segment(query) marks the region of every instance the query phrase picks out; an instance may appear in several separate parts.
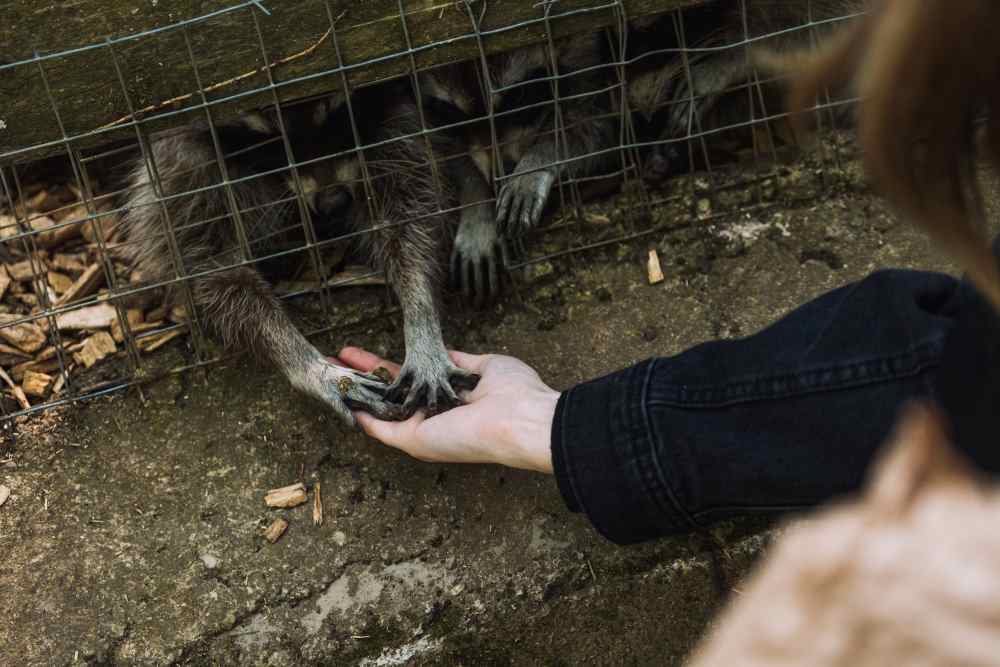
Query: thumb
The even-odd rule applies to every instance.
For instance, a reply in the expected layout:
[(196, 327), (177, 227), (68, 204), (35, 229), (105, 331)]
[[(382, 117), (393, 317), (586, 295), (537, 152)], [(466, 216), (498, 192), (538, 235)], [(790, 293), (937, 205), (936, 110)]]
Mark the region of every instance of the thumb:
[(424, 420), (423, 412), (419, 412), (404, 422), (385, 421), (379, 419), (366, 412), (359, 411), (354, 413), (358, 423), (367, 435), (389, 446), (408, 452), (416, 445), (416, 429)]

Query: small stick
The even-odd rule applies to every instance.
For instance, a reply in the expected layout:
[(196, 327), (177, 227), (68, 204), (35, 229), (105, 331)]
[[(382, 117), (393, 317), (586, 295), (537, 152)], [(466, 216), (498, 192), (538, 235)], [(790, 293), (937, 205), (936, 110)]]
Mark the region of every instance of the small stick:
[(656, 284), (664, 280), (664, 275), (661, 268), (658, 254), (656, 249), (650, 249), (648, 257), (647, 266), (648, 280), (650, 285)]
[[(299, 59), (309, 55), (319, 47), (330, 35), (333, 28), (329, 28), (314, 44), (299, 52), (273, 62), (269, 65), (265, 65), (237, 76), (208, 86), (203, 89), (202, 93), (212, 92), (266, 71), (268, 67), (273, 68)], [(194, 97), (194, 93), (183, 94), (156, 104), (149, 105), (138, 110), (133, 114), (128, 114), (99, 127), (98, 130), (104, 130), (134, 119), (135, 115), (153, 111), (179, 103), (188, 101)]]
[(323, 509), (321, 495), (321, 484), (318, 480), (314, 485), (313, 508), (313, 522), (315, 526), (320, 526), (323, 522)]

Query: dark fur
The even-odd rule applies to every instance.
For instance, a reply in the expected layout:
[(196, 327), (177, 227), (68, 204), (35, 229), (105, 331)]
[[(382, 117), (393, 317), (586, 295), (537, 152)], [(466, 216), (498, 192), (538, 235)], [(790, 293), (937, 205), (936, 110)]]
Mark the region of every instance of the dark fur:
[[(415, 108), (392, 90), (382, 89), (359, 93), (353, 100), (363, 144), (392, 141), (363, 151), (371, 190), (361, 184), (362, 164), (354, 153), (298, 167), (302, 196), (297, 198), (297, 187), (280, 141), (261, 146), (259, 142), (279, 136), (277, 118), (255, 114), (216, 130), (224, 154), (238, 153), (225, 160), (229, 181), (255, 175), (254, 179), (223, 186), (210, 130), (195, 126), (159, 135), (150, 142), (150, 153), (164, 190), (157, 194), (146, 163), (140, 160), (133, 169), (123, 225), (125, 253), (146, 278), (158, 281), (209, 271), (214, 272), (186, 281), (200, 316), (227, 346), (247, 346), (282, 370), (294, 386), (332, 405), (346, 421), (353, 423), (349, 407), (359, 407), (385, 418), (401, 418), (424, 403), (430, 407), (459, 401), (448, 380), (469, 381), (468, 374), (453, 366), (446, 355), (438, 319), (439, 247), (445, 221), (433, 213), (453, 200), (450, 190), (439, 194), (429, 168), (427, 144), (409, 135), (420, 130)], [(237, 264), (286, 248), (300, 246), (309, 236), (299, 216), (309, 216), (317, 237), (337, 235), (350, 230), (371, 230), (361, 237), (375, 267), (383, 270), (402, 304), (407, 352), (402, 372), (389, 391), (375, 378), (334, 366), (294, 327), (256, 263)], [(282, 114), (296, 163), (323, 157), (354, 147), (344, 98), (333, 97), (317, 105), (302, 105)], [(168, 230), (175, 239), (182, 266), (175, 266)], [(169, 298), (181, 296), (185, 288), (183, 284), (169, 286)], [(234, 203), (246, 233), (239, 233)], [(406, 396), (402, 410), (390, 402)], [(271, 169), (283, 169), (277, 174), (259, 175)]]
[[(663, 15), (636, 20), (630, 27), (628, 58), (628, 99), (639, 142), (658, 142), (642, 151), (643, 176), (648, 182), (656, 183), (698, 162), (699, 155), (690, 156), (688, 142), (680, 140), (693, 134), (746, 121), (750, 118), (751, 101), (744, 86), (754, 80), (755, 51), (765, 49), (771, 53), (798, 51), (809, 46), (815, 34), (824, 35), (829, 28), (818, 27), (815, 33), (807, 28), (776, 35), (782, 31), (806, 25), (810, 19), (817, 21), (849, 15), (859, 10), (860, 0), (726, 0)], [(772, 113), (778, 111), (767, 102), (769, 90), (764, 86), (766, 111)], [(683, 42), (688, 49), (710, 49), (683, 54), (678, 50)], [(745, 40), (751, 40), (750, 51), (740, 46)], [(760, 104), (755, 91), (753, 105)]]
[[(459, 201), (464, 204), (492, 197), (492, 181), (501, 180), (495, 212), (487, 203), (464, 211), (456, 239), (452, 273), (467, 293), (494, 294), (499, 286), (497, 264), (503, 246), (498, 236), (516, 237), (538, 223), (549, 200), (552, 187), (562, 178), (577, 178), (597, 173), (610, 161), (610, 155), (590, 155), (614, 145), (614, 125), (609, 116), (610, 96), (601, 92), (610, 76), (603, 69), (581, 72), (608, 60), (598, 32), (557, 40), (552, 55), (543, 44), (491, 56), (485, 61), (468, 61), (419, 73), (420, 95), (430, 123), (437, 126), (475, 119), (482, 119), (449, 132), (455, 154), (463, 174), (475, 165), (479, 177), (460, 180)], [(559, 109), (554, 108), (555, 92), (551, 75), (558, 72)], [(487, 117), (492, 104), (494, 121), (492, 129)], [(564, 132), (556, 133), (558, 112)], [(489, 90), (497, 91), (487, 100), (486, 78)]]

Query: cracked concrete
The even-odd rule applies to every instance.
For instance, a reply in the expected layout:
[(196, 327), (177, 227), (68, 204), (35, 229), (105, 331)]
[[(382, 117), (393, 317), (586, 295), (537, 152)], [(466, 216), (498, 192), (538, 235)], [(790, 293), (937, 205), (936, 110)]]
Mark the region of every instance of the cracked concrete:
[[(629, 548), (611, 546), (594, 533), (584, 518), (566, 512), (551, 478), (485, 466), (444, 466), (419, 463), (345, 429), (318, 406), (300, 399), (276, 374), (241, 358), (223, 365), (182, 374), (130, 393), (72, 406), (20, 424), (15, 448), (0, 468), (0, 482), (12, 488), (12, 497), (0, 511), (0, 664), (228, 665), (679, 664), (768, 539), (761, 522), (728, 522), (704, 535), (687, 535)], [(947, 267), (922, 238), (887, 215), (883, 207), (849, 178), (826, 197), (779, 201), (780, 206), (725, 221), (698, 224), (533, 269), (532, 279), (515, 295), (483, 315), (452, 308), (445, 335), (456, 348), (513, 354), (536, 366), (547, 381), (561, 387), (714, 337), (748, 335), (808, 298), (885, 266)], [(317, 340), (330, 353), (347, 342), (399, 357), (402, 337), (394, 314)], [(310, 503), (288, 510), (268, 510), (262, 501), (265, 490), (295, 482), (322, 482), (326, 522), (312, 526)], [(653, 287), (645, 282), (644, 257), (650, 246), (659, 246), (667, 280)], [(291, 524), (275, 545), (264, 543), (258, 531), (279, 514)], [(360, 289), (335, 294), (349, 304), (378, 302), (375, 291)], [(191, 359), (184, 343), (163, 352), (164, 364)]]

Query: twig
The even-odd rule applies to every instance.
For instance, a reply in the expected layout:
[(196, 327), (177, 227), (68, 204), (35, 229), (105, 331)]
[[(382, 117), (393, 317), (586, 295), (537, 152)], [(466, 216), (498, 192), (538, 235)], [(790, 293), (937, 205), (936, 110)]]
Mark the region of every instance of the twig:
[[(332, 26), (312, 45), (299, 52), (275, 61), (269, 65), (265, 65), (226, 80), (212, 84), (202, 90), (201, 93), (209, 93), (254, 76), (275, 67), (284, 65), (312, 54), (332, 33)], [(190, 93), (177, 96), (156, 104), (149, 105), (138, 110), (133, 114), (128, 114), (99, 127), (98, 130), (104, 130), (135, 119), (136, 115), (155, 111), (176, 104), (188, 101), (194, 97), (195, 93)]]

